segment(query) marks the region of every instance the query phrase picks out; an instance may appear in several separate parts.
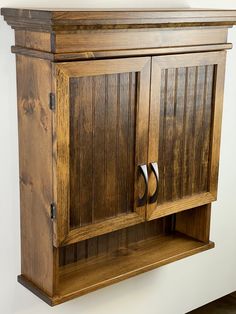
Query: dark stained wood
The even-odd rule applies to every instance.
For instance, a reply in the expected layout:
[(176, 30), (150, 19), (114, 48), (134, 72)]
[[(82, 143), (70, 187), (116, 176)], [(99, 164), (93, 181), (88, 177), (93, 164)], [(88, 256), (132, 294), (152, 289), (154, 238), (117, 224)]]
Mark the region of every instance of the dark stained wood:
[(206, 132), (206, 133), (204, 138), (202, 138), (203, 142), (201, 148), (201, 155), (200, 157), (202, 161), (202, 166), (200, 170), (199, 186), (200, 186), (202, 190), (206, 190), (208, 186), (208, 178), (206, 181), (208, 171), (209, 171), (208, 163), (209, 159), (209, 150), (210, 148), (209, 141), (211, 134), (211, 128), (210, 128), (212, 121), (211, 117), (212, 118), (211, 114), (212, 108), (211, 106), (212, 100), (211, 92), (213, 87), (214, 81), (213, 82), (214, 74), (214, 65), (210, 65), (206, 67), (205, 72), (205, 80), (206, 84), (204, 90), (204, 98), (203, 113), (202, 128), (209, 131)]
[(57, 134), (57, 177), (58, 197), (57, 204), (61, 214), (57, 216), (58, 240), (54, 244), (67, 244), (95, 236), (141, 222), (145, 219), (145, 206), (137, 207), (137, 199), (144, 189), (138, 185), (141, 180), (137, 170), (139, 165), (147, 163), (149, 102), (150, 62), (150, 58), (125, 59), (83, 62), (79, 63), (63, 63), (56, 66), (58, 91), (57, 96)]
[(182, 150), (184, 142), (183, 134), (183, 130), (185, 114), (185, 98), (186, 76), (186, 68), (182, 67), (176, 69), (175, 88), (176, 93), (175, 98), (176, 96), (175, 102), (176, 100), (175, 107), (174, 128), (174, 132), (175, 136), (173, 139), (173, 170), (175, 174), (175, 180), (173, 180), (173, 194), (176, 199), (183, 197), (183, 192), (182, 171), (183, 167)]
[[(215, 188), (216, 188), (218, 165), (214, 162), (219, 159), (219, 134), (222, 99), (223, 79), (225, 52), (210, 52), (205, 54), (191, 55), (162, 56), (153, 58), (152, 101), (152, 111), (156, 114), (150, 121), (150, 127), (149, 162), (158, 161), (160, 177), (159, 186), (159, 196), (156, 204), (148, 206), (148, 219), (152, 219), (193, 207), (202, 205), (213, 201), (216, 197)], [(214, 80), (221, 81), (220, 87), (214, 89)], [(212, 131), (213, 124), (216, 125), (216, 130)], [(215, 112), (218, 117), (213, 117)]]
[(28, 30), (16, 30), (15, 33), (15, 44), (18, 46), (27, 48), (32, 49), (36, 51), (45, 51), (50, 52), (52, 47), (51, 46), (51, 37), (50, 33), (40, 32), (36, 32)]
[(53, 53), (41, 51), (33, 49), (26, 48), (19, 46), (12, 46), (11, 51), (14, 53), (31, 56), (32, 57), (41, 58), (53, 61), (71, 61), (80, 60), (95, 59), (124, 56), (130, 57), (148, 55), (176, 54), (177, 53), (213, 51), (217, 51), (221, 50), (232, 49), (232, 44), (228, 43), (224, 44), (198, 45), (195, 46), (173, 47), (153, 48), (124, 50), (115, 50), (87, 52), (61, 53)]
[(185, 234), (193, 238), (203, 242), (208, 243), (209, 242), (210, 228), (211, 206), (211, 203), (203, 206), (191, 209), (187, 211), (181, 212), (176, 215), (175, 228), (175, 230)]
[[(118, 191), (118, 172), (119, 170), (117, 162), (119, 161), (119, 155), (117, 155), (119, 147), (119, 131), (118, 131), (120, 116), (119, 104), (118, 100), (120, 96), (119, 84), (120, 82), (120, 75), (113, 74), (113, 75), (106, 76), (106, 104), (105, 121), (106, 129), (109, 128), (109, 132), (106, 132), (105, 137), (105, 150), (107, 158), (106, 159), (106, 170), (105, 174), (106, 178), (106, 187), (104, 193), (105, 193), (106, 205), (105, 204), (106, 215), (111, 217), (117, 215), (118, 203), (117, 193)], [(132, 114), (136, 113), (133, 109)], [(116, 178), (116, 180), (113, 179)]]
[(214, 247), (212, 242), (207, 243), (200, 242), (189, 237), (178, 234), (168, 236), (167, 235), (151, 238), (149, 240), (137, 242), (132, 245), (127, 249), (122, 249), (115, 254), (107, 255), (103, 257), (89, 261), (85, 263), (76, 263), (61, 268), (60, 281), (58, 295), (54, 298), (53, 303), (57, 304), (100, 288), (144, 272), (180, 259)]
[(52, 240), (52, 227), (50, 217), (50, 205), (53, 199), (52, 192), (52, 147), (51, 143), (52, 125), (52, 115), (48, 105), (48, 95), (51, 89), (51, 67), (50, 62), (43, 60), (21, 56), (17, 56), (16, 62), (17, 72), (18, 107), (19, 137), (20, 171), (20, 190), (21, 196), (20, 200), (21, 212), (21, 271), (25, 278), (33, 282), (43, 291), (49, 295), (53, 295), (54, 267), (54, 262)]
[(210, 172), (208, 181), (209, 189), (214, 196), (217, 197), (218, 178), (219, 164), (220, 147), (221, 137), (221, 130), (222, 116), (223, 106), (224, 88), (225, 70), (226, 52), (222, 52), (221, 57), (217, 66), (215, 66), (215, 70), (217, 74), (214, 81), (214, 87), (215, 92), (214, 97), (214, 105), (212, 121), (211, 138), (211, 146), (210, 146), (212, 158), (210, 162)]
[(107, 50), (140, 49), (159, 47), (181, 46), (196, 45), (206, 45), (223, 43), (227, 43), (227, 28), (218, 28), (212, 29), (208, 28), (194, 29), (189, 28), (187, 29), (183, 28), (175, 31), (168, 29), (153, 29), (151, 32), (150, 29), (130, 30), (106, 30), (98, 32), (94, 31), (94, 32), (83, 30), (70, 33), (59, 33), (55, 35), (55, 53), (76, 52)]
[[(99, 10), (48, 10), (3, 8), (1, 12), (5, 19), (15, 30), (15, 45), (11, 50), (16, 54), (18, 101), (20, 166), (21, 219), (21, 246), (22, 274), (18, 277), (18, 281), (50, 305), (58, 304), (97, 289), (213, 247), (213, 243), (209, 241), (211, 204), (217, 197), (220, 139), (226, 50), (232, 48), (232, 44), (227, 43), (228, 28), (236, 23), (236, 10), (157, 9)], [(147, 201), (139, 207), (138, 202), (145, 190), (145, 182), (138, 169), (140, 165), (147, 166)], [(159, 178), (158, 183), (150, 166), (151, 162), (157, 162), (159, 167)], [(55, 109), (49, 107), (49, 96), (52, 92), (55, 96)], [(157, 202), (151, 203), (151, 198), (158, 185), (159, 191)], [(51, 203), (55, 204), (55, 216), (51, 217)]]
[[(195, 87), (195, 99), (193, 117), (194, 115), (193, 131), (192, 129), (193, 139), (192, 154), (193, 158), (191, 170), (192, 176), (192, 184), (191, 188), (192, 190), (192, 194), (199, 192), (201, 165), (200, 168), (195, 166), (201, 158), (202, 143), (207, 136), (205, 135), (207, 134), (206, 129), (202, 128), (204, 118), (208, 119), (207, 118), (211, 117), (211, 106), (206, 105), (209, 111), (208, 116), (204, 111), (205, 97), (206, 93), (211, 102), (212, 100), (212, 96), (213, 92), (211, 88), (208, 92), (205, 92), (206, 80), (206, 76), (207, 66), (197, 67)], [(204, 189), (203, 187), (202, 191), (206, 191), (207, 187)], [(212, 80), (214, 77), (214, 73), (212, 73)]]
[[(96, 259), (92, 259), (88, 262), (84, 263), (77, 263), (62, 267), (60, 275), (60, 284), (58, 288), (58, 294), (52, 297), (46, 295), (33, 284), (22, 276), (18, 277), (19, 282), (39, 297), (50, 305), (53, 306), (93, 291), (131, 277), (183, 258), (210, 249), (214, 247), (214, 243), (210, 242), (207, 244), (179, 234), (172, 236), (163, 236), (151, 238), (147, 241), (143, 241), (133, 244), (127, 249), (122, 249), (114, 255), (109, 255)], [(159, 250), (155, 249), (160, 246)]]
[(115, 28), (128, 27), (142, 27), (145, 25), (157, 27), (167, 27), (209, 25), (233, 25), (236, 21), (236, 11), (232, 10), (206, 10), (196, 9), (115, 9), (77, 10), (68, 10), (48, 9), (44, 10), (36, 9), (28, 9), (2, 8), (1, 12), (8, 24), (15, 28), (22, 28), (27, 27), (33, 29), (52, 31), (59, 30), (69, 30), (88, 26), (92, 26), (96, 28), (103, 26)]
[(24, 275), (21, 275), (17, 276), (17, 281), (41, 299), (49, 305), (52, 306), (54, 305), (53, 301), (51, 296), (48, 295), (38, 288), (33, 282), (28, 280)]
[(64, 266), (68, 264), (80, 261), (83, 261), (92, 257), (99, 257), (109, 253), (109, 254), (114, 253), (122, 248), (126, 248), (127, 249), (130, 245), (140, 241), (146, 240), (157, 235), (165, 233), (166, 224), (170, 224), (169, 220), (164, 217), (160, 219), (154, 220), (119, 230), (86, 240), (59, 248), (59, 255), (60, 266)]
[[(182, 167), (183, 175), (183, 196), (192, 195), (192, 172), (193, 154), (192, 156), (195, 137), (194, 132), (195, 114), (194, 109), (196, 97), (195, 99), (195, 88), (197, 73), (197, 67), (188, 67), (186, 70), (186, 83), (185, 98), (186, 96), (185, 105), (184, 129), (183, 140), (184, 143), (183, 148), (183, 169)], [(202, 131), (201, 129), (197, 131)]]

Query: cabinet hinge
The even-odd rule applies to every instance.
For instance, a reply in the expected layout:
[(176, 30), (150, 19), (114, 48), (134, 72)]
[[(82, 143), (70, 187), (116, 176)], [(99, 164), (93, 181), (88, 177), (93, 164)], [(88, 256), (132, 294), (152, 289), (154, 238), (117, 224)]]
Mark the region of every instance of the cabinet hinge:
[(55, 95), (54, 93), (50, 93), (49, 96), (49, 106), (51, 110), (55, 110), (56, 106), (56, 102)]
[(56, 204), (55, 203), (51, 203), (50, 207), (51, 209), (51, 219), (55, 219), (56, 217)]

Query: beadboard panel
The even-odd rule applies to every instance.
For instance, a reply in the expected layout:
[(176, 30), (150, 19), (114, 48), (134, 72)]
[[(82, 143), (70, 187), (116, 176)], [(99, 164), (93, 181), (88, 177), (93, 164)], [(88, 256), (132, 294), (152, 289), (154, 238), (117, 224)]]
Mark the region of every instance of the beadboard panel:
[(59, 249), (59, 260), (60, 266), (66, 265), (80, 261), (88, 260), (99, 257), (103, 256), (109, 253), (110, 254), (122, 249), (127, 249), (133, 243), (145, 240), (149, 238), (154, 237), (165, 232), (171, 231), (171, 225), (172, 217), (168, 217), (143, 223), (110, 233), (96, 237), (66, 246)]
[(160, 178), (158, 204), (161, 204), (167, 201), (171, 201), (198, 193), (209, 191), (208, 181), (209, 175), (209, 160), (211, 132), (213, 88), (214, 70), (214, 65), (196, 67), (186, 67), (171, 69), (162, 69), (161, 80), (160, 126), (159, 141), (159, 168)]
[(88, 77), (74, 78), (70, 80), (70, 167), (71, 171), (70, 182), (70, 222), (72, 227), (81, 226), (125, 213), (134, 211), (134, 163), (136, 106), (136, 95), (137, 87), (136, 72)]

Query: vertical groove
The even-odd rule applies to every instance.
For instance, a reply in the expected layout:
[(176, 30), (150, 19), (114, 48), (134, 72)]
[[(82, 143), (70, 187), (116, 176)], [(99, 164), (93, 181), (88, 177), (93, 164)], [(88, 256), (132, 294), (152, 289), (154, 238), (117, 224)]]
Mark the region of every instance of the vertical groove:
[[(138, 124), (137, 126), (138, 107), (138, 77), (139, 77), (137, 72), (134, 72), (134, 76), (133, 79), (135, 83), (134, 90), (134, 124), (133, 128), (134, 132), (133, 137), (133, 153), (134, 151), (133, 158), (133, 166), (132, 170), (133, 172), (131, 181), (132, 183), (134, 182), (133, 186), (132, 195), (133, 206), (132, 210), (134, 210), (135, 206), (136, 199), (135, 198), (135, 185), (137, 184), (136, 181), (136, 154), (138, 153), (138, 149), (136, 141), (137, 137), (137, 130)], [(127, 237), (127, 231), (126, 233), (126, 239)]]
[[(128, 119), (127, 138), (127, 176), (125, 177), (130, 178), (131, 176), (131, 165), (132, 167), (130, 160), (130, 140), (131, 136), (130, 131), (131, 118), (131, 110), (132, 92), (132, 72), (130, 72), (129, 75), (129, 79), (128, 83), (129, 89), (128, 111)], [(130, 202), (129, 203), (130, 195), (130, 189), (132, 182), (129, 182), (129, 186), (128, 187), (128, 182), (126, 182), (127, 184), (126, 189), (127, 193), (126, 198), (127, 196), (126, 205), (126, 210), (127, 214), (129, 212), (129, 208)]]
[[(131, 163), (131, 174), (130, 180), (132, 188), (130, 192), (130, 199), (131, 209), (133, 212), (135, 205), (135, 196), (134, 198), (136, 180), (135, 177), (135, 165), (136, 143), (136, 129), (137, 105), (137, 73), (135, 72), (133, 73), (132, 74), (132, 93), (133, 91), (132, 98), (133, 96), (132, 103), (132, 107), (131, 116), (132, 120), (131, 127), (132, 137), (132, 141), (131, 146), (132, 144), (131, 150), (132, 154)], [(125, 236), (126, 238), (126, 234), (125, 232)]]
[(85, 258), (88, 259), (88, 240), (86, 240), (85, 243)]
[(108, 124), (108, 75), (105, 75), (105, 91), (104, 89), (105, 95), (105, 107), (104, 126), (104, 191), (105, 197), (103, 197), (103, 207), (105, 210), (106, 215), (107, 213), (107, 206), (106, 202), (107, 196), (107, 152), (107, 129), (106, 131)]
[[(64, 266), (76, 262), (85, 262), (89, 259), (109, 255), (118, 251), (121, 249), (128, 248), (132, 244), (143, 240), (152, 238), (157, 236), (166, 232), (170, 223), (170, 216), (160, 219), (147, 222), (147, 221), (137, 225), (128, 227), (124, 229), (116, 231), (85, 240), (77, 243), (68, 245), (64, 247), (59, 247), (59, 258), (60, 266)], [(166, 225), (166, 231), (164, 228)]]
[(74, 255), (73, 262), (76, 262), (77, 260), (77, 243), (74, 243), (73, 246), (74, 253), (72, 254)]
[(94, 209), (95, 199), (94, 201), (95, 195), (95, 191), (94, 166), (94, 150), (95, 152), (94, 146), (95, 138), (94, 140), (95, 134), (95, 95), (94, 90), (95, 86), (94, 81), (94, 77), (91, 78), (92, 82), (92, 119), (92, 175), (92, 213), (91, 212), (92, 219), (92, 224), (94, 221)]
[(208, 139), (209, 139), (208, 146), (208, 162), (207, 179), (208, 177), (206, 189), (209, 190), (210, 186), (210, 180), (211, 180), (210, 176), (211, 158), (212, 152), (211, 154), (212, 148), (211, 142), (213, 135), (213, 130), (212, 126), (214, 117), (214, 110), (213, 105), (215, 97), (216, 78), (217, 65), (215, 63), (213, 66), (212, 64), (211, 79), (210, 96), (211, 102), (211, 106), (210, 121)]
[[(176, 186), (176, 170), (175, 163), (176, 155), (175, 157), (176, 139), (176, 124), (177, 104), (177, 95), (178, 77), (178, 68), (176, 68), (175, 71), (175, 77), (174, 96), (174, 113), (173, 126), (173, 130), (172, 149), (172, 167), (173, 171), (172, 190), (172, 198), (170, 199), (173, 199), (173, 196), (176, 198), (177, 191)], [(173, 191), (176, 194), (174, 195), (173, 195)]]
[(193, 109), (192, 126), (192, 158), (190, 158), (191, 162), (191, 166), (190, 169), (192, 169), (192, 176), (189, 175), (189, 180), (191, 179), (192, 182), (189, 182), (190, 193), (188, 194), (192, 195), (195, 185), (195, 179), (196, 167), (195, 162), (196, 144), (196, 136), (195, 132), (196, 116), (197, 97), (198, 76), (198, 67), (196, 67), (195, 70), (194, 92), (194, 105)]
[[(77, 218), (79, 215), (78, 211), (76, 214), (76, 209), (74, 206), (74, 202), (71, 201), (70, 203), (69, 215), (70, 217), (70, 226), (74, 226), (72, 225), (76, 224)], [(70, 85), (70, 102), (71, 106), (70, 107), (70, 117), (76, 116), (74, 111), (76, 106), (73, 102), (73, 98), (71, 96), (72, 93), (71, 92), (75, 87), (73, 85), (74, 81), (72, 80), (71, 79)], [(71, 120), (71, 117), (70, 119), (70, 126), (69, 124), (70, 130), (70, 141), (73, 143), (75, 139), (74, 138), (74, 132), (71, 132), (71, 128), (75, 128), (76, 130), (76, 126), (74, 124), (74, 120)], [(73, 171), (76, 171), (75, 163), (73, 162), (72, 161), (72, 156), (75, 156), (75, 150), (73, 146), (73, 152), (72, 149), (72, 145), (70, 145), (70, 168), (71, 166), (71, 161), (73, 166)], [(71, 200), (73, 199), (71, 193), (74, 188), (75, 183), (73, 182), (75, 181), (74, 179), (71, 183), (71, 175), (70, 178), (70, 198)], [(71, 186), (73, 186), (73, 188), (72, 190)]]
[[(81, 208), (80, 202), (81, 198), (81, 186), (82, 188), (81, 181), (81, 151), (80, 149), (78, 153), (79, 161), (79, 173), (78, 188), (79, 193), (78, 198), (78, 202), (79, 202), (78, 206), (79, 210), (79, 220), (78, 225), (80, 226), (82, 225)], [(82, 133), (80, 128), (81, 126), (81, 116), (79, 113), (78, 118), (78, 124), (79, 122), (78, 129), (78, 133), (79, 131), (78, 138), (78, 142), (79, 142), (78, 146), (82, 145), (81, 144), (81, 133)], [(79, 96), (78, 107), (78, 113), (80, 110), (80, 106), (81, 108), (80, 102), (80, 98)], [(83, 84), (82, 82), (79, 82), (79, 87), (84, 85)], [(83, 79), (79, 79), (79, 81), (81, 80)], [(80, 91), (79, 89), (79, 93), (80, 95)]]
[[(161, 70), (160, 77), (161, 75), (160, 92), (160, 105), (159, 124), (160, 122), (159, 128), (160, 132), (158, 148), (158, 162), (160, 169), (160, 178), (159, 191), (158, 204), (160, 204), (163, 202), (164, 194), (163, 182), (164, 174), (163, 170), (164, 166), (163, 154), (164, 142), (163, 136), (164, 128), (164, 113), (163, 115), (164, 109), (165, 89), (165, 74), (164, 70)], [(155, 118), (158, 119), (158, 117)]]
[[(162, 160), (165, 161), (166, 149), (166, 124), (167, 102), (167, 97), (168, 79), (168, 69), (166, 69), (164, 70), (165, 74), (165, 78), (164, 79), (165, 83), (164, 90), (165, 90), (164, 95), (164, 108), (163, 125), (163, 144), (164, 142), (163, 149), (163, 156)], [(165, 180), (166, 174), (166, 166), (164, 161), (163, 178), (163, 199), (165, 199), (166, 184)]]
[[(185, 84), (184, 101), (184, 109), (183, 124), (183, 128), (182, 145), (182, 153), (185, 149), (186, 135), (186, 111), (187, 101), (188, 83), (188, 68), (186, 68), (185, 80)], [(184, 176), (185, 170), (184, 172), (185, 160), (185, 154), (183, 153), (182, 156), (182, 172), (183, 176)], [(184, 193), (184, 186), (183, 182), (184, 178), (185, 177), (183, 177), (181, 181), (182, 181), (181, 190), (181, 197), (183, 197)]]
[[(207, 90), (207, 86), (206, 88), (207, 81), (208, 69), (208, 65), (207, 65), (203, 68), (205, 68), (204, 85), (203, 100), (203, 108), (202, 117), (201, 130), (205, 130), (204, 129), (206, 114), (206, 108)], [(203, 153), (203, 149), (202, 144), (201, 147), (201, 151), (200, 155), (201, 159), (200, 169), (199, 180), (200, 189), (203, 190), (202, 187), (202, 167)], [(203, 144), (204, 137), (203, 133), (202, 131), (201, 140), (201, 144), (202, 142)]]
[(116, 174), (117, 190), (116, 188), (117, 194), (117, 207), (115, 215), (116, 216), (119, 211), (119, 173), (119, 129), (120, 121), (119, 123), (120, 115), (120, 74), (117, 74), (117, 112), (116, 131)]

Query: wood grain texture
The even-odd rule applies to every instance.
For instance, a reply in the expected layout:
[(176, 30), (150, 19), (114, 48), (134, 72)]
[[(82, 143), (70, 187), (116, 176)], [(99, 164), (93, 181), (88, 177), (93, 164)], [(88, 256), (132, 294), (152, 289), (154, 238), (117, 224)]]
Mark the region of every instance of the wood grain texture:
[(182, 47), (181, 46), (175, 47), (150, 48), (140, 49), (111, 50), (90, 51), (86, 52), (55, 53), (49, 52), (27, 48), (25, 48), (20, 45), (18, 46), (16, 41), (16, 45), (11, 47), (11, 51), (16, 54), (27, 55), (33, 57), (40, 58), (53, 61), (69, 61), (82, 60), (95, 59), (115, 57), (131, 57), (140, 56), (170, 54), (198, 52), (205, 52), (232, 49), (232, 44), (230, 43), (221, 44), (201, 45), (190, 45)]
[(70, 141), (69, 124), (70, 115), (69, 100), (69, 78), (57, 67), (55, 70), (56, 90), (57, 106), (56, 115), (53, 127), (53, 133), (56, 134), (54, 146), (54, 156), (57, 156), (53, 160), (53, 164), (56, 164), (53, 166), (54, 176), (54, 185), (56, 185), (56, 189), (54, 201), (57, 205), (57, 214), (55, 220), (54, 226), (56, 227), (54, 241), (54, 245), (56, 246), (63, 240), (65, 236), (69, 231), (69, 223), (67, 211), (64, 208), (68, 209), (70, 205), (69, 180), (70, 180), (69, 171), (69, 167), (68, 167), (70, 159), (69, 145)]
[(204, 205), (212, 202), (216, 200), (216, 198), (209, 192), (205, 193), (200, 193), (187, 197), (180, 198), (173, 201), (166, 202), (162, 204), (158, 205), (156, 205), (155, 210), (151, 211), (150, 210), (147, 214), (147, 220), (157, 219), (158, 218), (190, 209), (194, 207)]
[[(118, 282), (142, 273), (181, 259), (204, 251), (214, 247), (214, 243), (210, 242), (206, 244), (202, 242), (194, 240), (181, 234), (177, 234), (173, 236), (162, 236), (132, 245), (128, 250), (121, 250), (117, 252), (116, 256), (109, 256), (98, 259), (93, 259), (87, 263), (76, 263), (61, 269), (60, 282), (58, 293), (52, 297), (48, 296), (36, 287), (33, 283), (22, 276), (18, 277), (19, 282), (44, 301), (52, 306), (59, 304), (85, 294)], [(155, 249), (160, 246), (159, 250)]]
[(219, 164), (220, 151), (221, 133), (222, 116), (223, 106), (224, 88), (225, 70), (226, 52), (222, 52), (221, 57), (217, 66), (216, 70), (216, 74), (214, 84), (215, 91), (214, 98), (214, 106), (212, 123), (211, 138), (211, 147), (210, 145), (211, 152), (211, 156), (212, 156), (210, 164), (210, 179), (208, 183), (209, 184), (209, 188), (212, 194), (217, 197), (218, 180)]
[(191, 209), (187, 211), (181, 212), (176, 215), (175, 226), (175, 230), (185, 234), (195, 239), (197, 239), (206, 243), (209, 241), (210, 229), (211, 206), (211, 204), (206, 205)]
[(8, 24), (15, 28), (28, 28), (47, 31), (66, 30), (75, 30), (79, 28), (89, 28), (98, 29), (99, 27), (108, 28), (126, 28), (133, 27), (137, 28), (144, 27), (167, 27), (217, 25), (225, 25), (229, 26), (236, 23), (236, 11), (232, 10), (223, 10), (179, 9), (125, 9), (79, 10), (66, 10), (50, 9), (52, 10), (3, 8), (1, 12)]
[[(219, 134), (221, 110), (222, 110), (223, 79), (225, 52), (214, 52), (205, 54), (190, 55), (162, 56), (153, 58), (151, 101), (151, 110), (154, 114), (150, 120), (149, 149), (149, 162), (158, 161), (160, 178), (159, 185), (159, 193), (157, 203), (148, 205), (148, 219), (152, 219), (193, 207), (209, 203), (216, 199), (217, 173), (219, 165), (214, 162), (219, 161)], [(150, 183), (150, 195), (156, 184), (153, 179)], [(220, 81), (220, 87), (216, 88), (215, 81)]]
[(145, 206), (137, 207), (137, 200), (144, 188), (140, 183), (142, 181), (137, 170), (139, 165), (147, 162), (149, 104), (150, 58), (133, 58), (127, 59), (92, 61), (76, 63), (62, 63), (56, 66), (58, 104), (56, 113), (57, 117), (57, 158), (56, 162), (57, 182), (57, 196), (58, 214), (56, 219), (58, 236), (54, 243), (57, 247), (59, 243), (64, 245), (95, 236), (137, 223), (145, 219)]
[(32, 49), (34, 50), (51, 52), (51, 34), (49, 33), (32, 31), (28, 30), (16, 30), (15, 33), (15, 43), (17, 46), (24, 47), (28, 49)]
[[(216, 201), (219, 161), (220, 138), (226, 49), (233, 48), (227, 41), (228, 28), (236, 23), (236, 10), (157, 9), (99, 10), (48, 10), (3, 8), (1, 12), (8, 24), (15, 28), (15, 45), (12, 50), (17, 56), (17, 73), (20, 165), (22, 274), (18, 277), (18, 281), (50, 305), (58, 304), (97, 289), (213, 247), (213, 243), (209, 241), (211, 202)], [(55, 95), (55, 108), (49, 109), (49, 94)], [(156, 178), (152, 165), (153, 161), (158, 163), (160, 177)], [(148, 177), (146, 181), (140, 170), (141, 165), (147, 168)], [(55, 215), (51, 218), (50, 203), (56, 204)], [(147, 200), (140, 205), (140, 199), (144, 194), (147, 186)], [(157, 187), (159, 191), (157, 201), (151, 197)]]
[(91, 262), (81, 263), (76, 263), (61, 269), (59, 290), (58, 291), (58, 295), (54, 298), (53, 303), (57, 304), (73, 298), (79, 296), (133, 276), (180, 259), (214, 247), (214, 244), (210, 242), (208, 244), (194, 240), (193, 239), (180, 234), (156, 237), (149, 240), (133, 244), (126, 250), (122, 249), (114, 255), (109, 255), (99, 259), (92, 259)]
[[(149, 222), (146, 222), (139, 224), (126, 228), (112, 232), (79, 242), (75, 243), (62, 247), (61, 246), (59, 250), (60, 258), (60, 267), (72, 263), (79, 262), (96, 258), (109, 254), (116, 254), (116, 251), (127, 248), (132, 244), (137, 242), (146, 240), (157, 235), (165, 233), (165, 229), (170, 229), (170, 220), (167, 218), (160, 218), (162, 219), (153, 220)], [(169, 225), (169, 228), (166, 226)]]
[(97, 31), (83, 30), (69, 33), (56, 33), (55, 38), (55, 53), (76, 52), (93, 51), (95, 52), (100, 50), (135, 49), (153, 48), (158, 47), (158, 48), (175, 46), (176, 47), (192, 45), (207, 45), (223, 43), (227, 43), (227, 28), (209, 28), (193, 29), (177, 29), (173, 31), (172, 29), (155, 29), (125, 30), (103, 30)]
[(134, 212), (134, 154), (135, 150), (136, 90), (137, 83), (135, 73), (130, 72), (121, 74), (105, 75), (90, 77), (75, 78), (71, 79), (70, 88), (70, 164), (71, 171), (70, 184), (71, 201), (70, 210), (71, 227), (74, 228), (96, 222), (125, 213)]
[(51, 67), (50, 62), (33, 58), (21, 56), (17, 56), (16, 64), (17, 68), (18, 113), (19, 127), (20, 178), (20, 184), (21, 228), (21, 268), (22, 274), (49, 295), (53, 295), (54, 269), (53, 251), (52, 238), (52, 228), (50, 216), (50, 204), (52, 200), (52, 116), (48, 106), (48, 97), (51, 87)]

